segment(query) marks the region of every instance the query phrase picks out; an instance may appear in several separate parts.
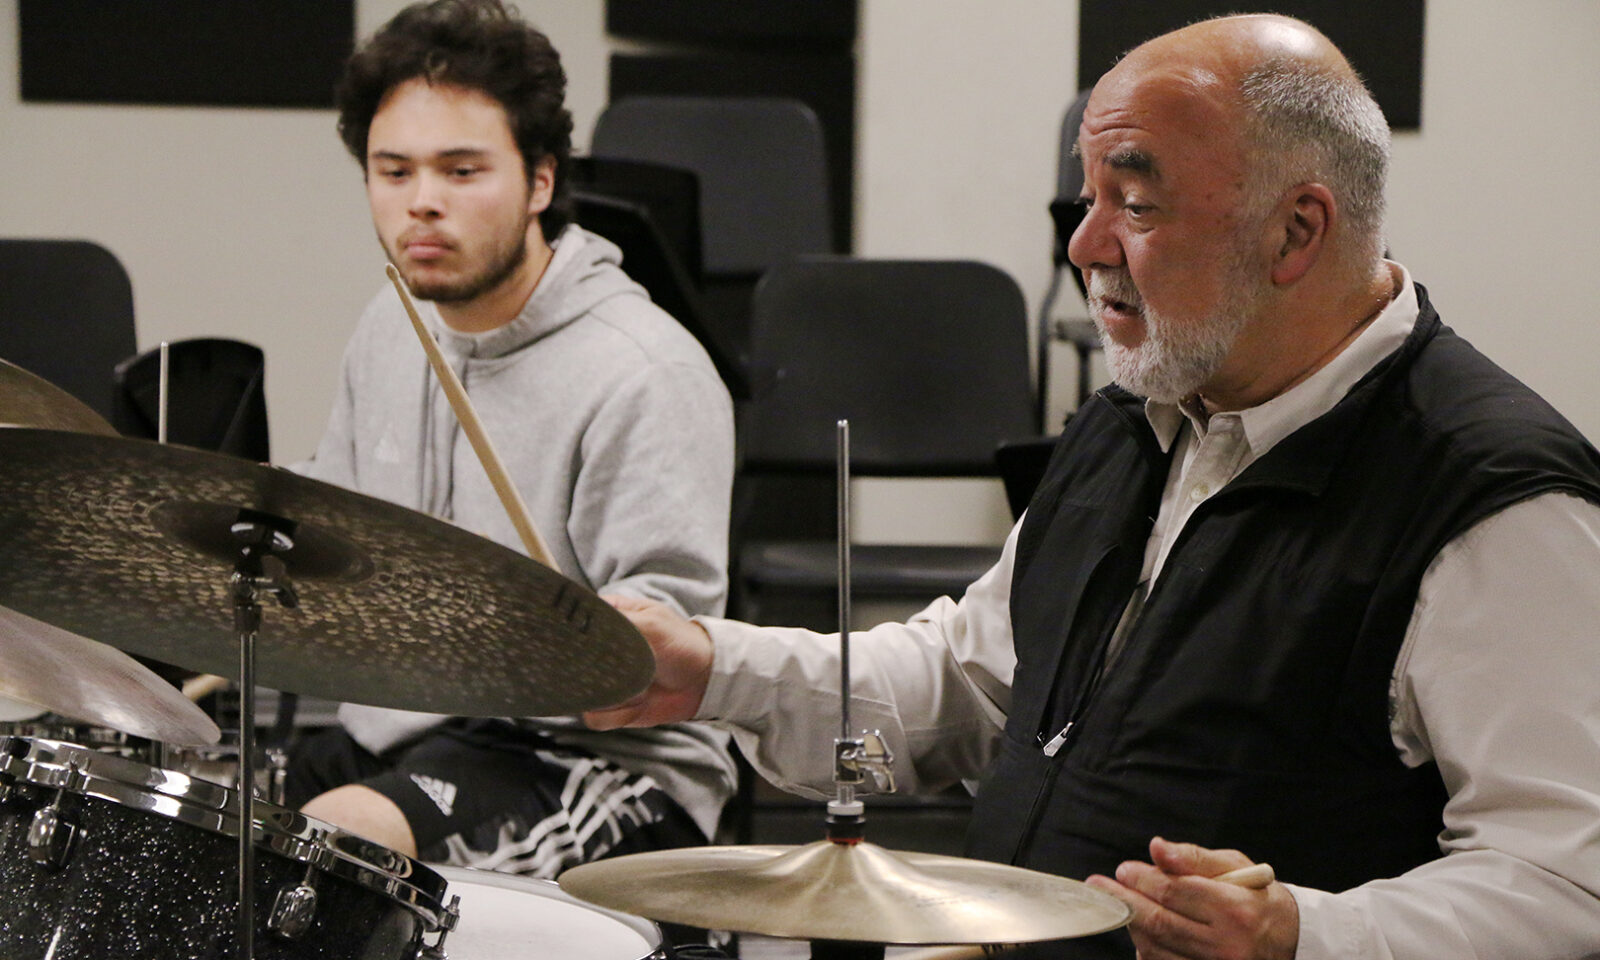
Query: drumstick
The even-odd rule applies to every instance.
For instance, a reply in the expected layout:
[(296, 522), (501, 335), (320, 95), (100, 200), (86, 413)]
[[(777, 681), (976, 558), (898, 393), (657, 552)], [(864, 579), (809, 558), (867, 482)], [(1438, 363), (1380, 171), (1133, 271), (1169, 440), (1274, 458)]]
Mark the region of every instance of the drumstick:
[(197, 702), (227, 686), (231, 681), (225, 677), (209, 674), (201, 674), (184, 681), (182, 685), (182, 694), (191, 701)]
[(1263, 889), (1275, 881), (1275, 871), (1269, 863), (1257, 863), (1250, 866), (1236, 869), (1215, 876), (1210, 879), (1256, 890)]
[[(954, 946), (925, 948), (896, 953), (894, 960), (983, 960), (988, 957), (1002, 957), (1013, 947), (1006, 945), (960, 945)], [(1276, 874), (1270, 864), (1259, 863), (1229, 871), (1210, 878), (1250, 889), (1262, 889), (1274, 882)]]
[(460, 423), (530, 557), (552, 570), (556, 569), (548, 549), (535, 527), (520, 493), (512, 482), (479, 419), (460, 381), (445, 359), (417, 312), (394, 264), (386, 264), (386, 273), (396, 289), (431, 365)]

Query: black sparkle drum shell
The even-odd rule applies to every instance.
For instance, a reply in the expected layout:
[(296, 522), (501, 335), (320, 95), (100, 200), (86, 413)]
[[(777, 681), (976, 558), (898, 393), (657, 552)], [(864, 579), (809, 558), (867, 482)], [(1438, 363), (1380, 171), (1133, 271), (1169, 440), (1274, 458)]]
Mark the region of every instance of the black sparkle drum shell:
[[(237, 957), (237, 796), (231, 789), (55, 740), (0, 736), (0, 942), (2, 960), (103, 960), (107, 958), (194, 960)], [(411, 960), (443, 922), (444, 879), (411, 859), (283, 808), (256, 803), (255, 957), (271, 960)], [(292, 940), (273, 930), (274, 908), (283, 892), (303, 885), (315, 891), (315, 909), (305, 930)], [(71, 842), (46, 843), (39, 824), (53, 819), (70, 827)]]

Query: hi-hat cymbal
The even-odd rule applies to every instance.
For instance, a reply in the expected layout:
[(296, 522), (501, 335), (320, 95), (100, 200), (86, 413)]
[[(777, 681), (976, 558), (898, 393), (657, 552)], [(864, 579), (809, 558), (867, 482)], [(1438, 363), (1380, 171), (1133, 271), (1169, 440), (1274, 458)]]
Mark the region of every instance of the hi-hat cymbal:
[(1023, 943), (1089, 935), (1121, 927), (1131, 915), (1122, 902), (1075, 880), (995, 863), (927, 854), (893, 852), (870, 843), (840, 844), (825, 840), (799, 847), (749, 846), (687, 848), (620, 856), (572, 868), (558, 877), (561, 888), (592, 903), (661, 921), (795, 939), (856, 941), (889, 944)]
[(147, 441), (11, 428), (0, 435), (0, 604), (115, 647), (201, 672), (234, 675), (239, 660), (230, 581), (238, 546), (229, 530), (241, 509), (276, 518), (294, 529), (282, 562), (299, 595), (298, 609), (278, 609), (269, 599), (257, 649), (257, 682), (281, 690), (366, 704), (471, 716), (534, 716), (567, 714), (624, 700), (646, 686), (654, 670), (649, 646), (624, 617), (585, 588), (505, 547), (415, 511), (283, 471), (228, 456)]
[(214, 744), (220, 739), (219, 729), (209, 716), (170, 684), (127, 655), (111, 647), (52, 626), (4, 607), (0, 607), (0, 694), (56, 714), (141, 737), (181, 745)]
[(119, 435), (113, 426), (91, 408), (61, 388), (5, 360), (0, 360), (0, 426), (38, 428), (110, 436)]

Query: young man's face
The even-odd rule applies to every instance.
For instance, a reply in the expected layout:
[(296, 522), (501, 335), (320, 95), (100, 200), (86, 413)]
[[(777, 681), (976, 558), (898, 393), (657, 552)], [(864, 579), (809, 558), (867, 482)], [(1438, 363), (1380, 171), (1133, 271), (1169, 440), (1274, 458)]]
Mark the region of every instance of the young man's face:
[(443, 303), (466, 304), (517, 280), (528, 267), (528, 243), (545, 244), (536, 216), (552, 201), (553, 165), (541, 162), (530, 182), (502, 105), (480, 91), (412, 79), (394, 88), (380, 105), (369, 126), (366, 178), (370, 207), (380, 241), (415, 297)]

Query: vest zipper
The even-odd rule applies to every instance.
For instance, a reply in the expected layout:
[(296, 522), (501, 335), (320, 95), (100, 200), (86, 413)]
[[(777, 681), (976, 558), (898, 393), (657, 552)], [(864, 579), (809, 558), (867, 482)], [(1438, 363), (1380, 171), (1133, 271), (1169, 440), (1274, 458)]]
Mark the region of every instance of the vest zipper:
[[(1036, 744), (1047, 758), (1055, 758), (1065, 746), (1078, 719), (1083, 716), (1106, 676), (1116, 666), (1105, 664), (1105, 658), (1117, 628), (1114, 624), (1111, 634), (1105, 638), (1094, 673), (1088, 684), (1076, 701), (1072, 716), (1059, 731), (1047, 741), (1043, 732), (1036, 734)], [(1150, 586), (1132, 623), (1127, 625), (1127, 634), (1116, 658), (1120, 660), (1144, 616), (1144, 612), (1165, 580), (1160, 580)], [(1195, 517), (1210, 506), (1213, 497), (1198, 507), (1173, 544), (1168, 556), (1169, 563), (1189, 537), (1193, 527)]]
[(1037, 736), (1037, 740), (1046, 757), (1054, 757), (1065, 744), (1074, 725), (1075, 721), (1069, 721), (1064, 728), (1046, 743), (1042, 733)]

